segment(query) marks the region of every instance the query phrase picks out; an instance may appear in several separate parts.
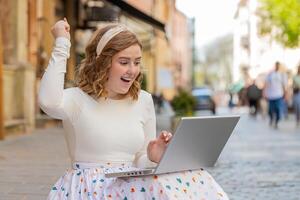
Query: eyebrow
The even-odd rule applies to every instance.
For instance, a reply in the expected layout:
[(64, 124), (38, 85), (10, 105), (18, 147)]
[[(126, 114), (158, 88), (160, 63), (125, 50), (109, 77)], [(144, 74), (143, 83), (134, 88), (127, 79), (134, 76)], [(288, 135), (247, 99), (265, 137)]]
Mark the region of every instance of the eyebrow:
[[(130, 61), (130, 57), (120, 57), (117, 59), (129, 59)], [(135, 59), (135, 60), (140, 59), (143, 57), (138, 57), (136, 58)]]

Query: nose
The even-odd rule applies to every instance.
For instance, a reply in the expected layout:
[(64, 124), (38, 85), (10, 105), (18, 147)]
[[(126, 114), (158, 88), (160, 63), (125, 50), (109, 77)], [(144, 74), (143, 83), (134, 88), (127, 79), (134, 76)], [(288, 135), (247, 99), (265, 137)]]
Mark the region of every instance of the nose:
[(132, 73), (134, 69), (134, 64), (135, 66), (134, 62), (130, 62), (129, 66), (128, 64), (127, 72), (128, 72)]

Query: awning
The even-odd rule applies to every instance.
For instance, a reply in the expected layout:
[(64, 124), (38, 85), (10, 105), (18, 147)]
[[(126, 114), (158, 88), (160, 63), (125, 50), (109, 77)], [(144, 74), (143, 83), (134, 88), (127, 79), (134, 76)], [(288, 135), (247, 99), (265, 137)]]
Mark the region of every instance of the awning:
[(105, 0), (108, 2), (118, 7), (124, 12), (128, 13), (128, 14), (133, 16), (147, 23), (164, 32), (165, 32), (165, 24), (164, 24), (161, 22), (148, 15), (143, 12), (142, 12), (133, 6), (129, 4), (122, 0)]

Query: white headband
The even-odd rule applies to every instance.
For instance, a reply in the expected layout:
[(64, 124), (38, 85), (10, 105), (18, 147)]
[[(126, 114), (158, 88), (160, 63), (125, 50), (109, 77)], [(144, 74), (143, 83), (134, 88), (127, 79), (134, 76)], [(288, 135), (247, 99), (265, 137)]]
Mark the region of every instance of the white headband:
[(99, 41), (97, 46), (96, 51), (97, 56), (99, 56), (101, 53), (106, 44), (115, 36), (121, 32), (126, 31), (124, 30), (128, 30), (125, 26), (121, 25), (119, 25), (115, 27), (110, 29), (104, 33), (104, 34)]

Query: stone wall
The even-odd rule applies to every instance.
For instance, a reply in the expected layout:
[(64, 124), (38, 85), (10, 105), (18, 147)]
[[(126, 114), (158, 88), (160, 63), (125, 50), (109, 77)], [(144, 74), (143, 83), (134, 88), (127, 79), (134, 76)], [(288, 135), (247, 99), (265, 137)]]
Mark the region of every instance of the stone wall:
[(5, 125), (8, 126), (17, 124), (24, 123), (24, 125), (28, 131), (35, 127), (35, 99), (36, 94), (35, 89), (35, 72), (34, 68), (29, 65), (9, 66), (5, 64), (3, 71), (3, 82), (4, 104), (4, 115)]

